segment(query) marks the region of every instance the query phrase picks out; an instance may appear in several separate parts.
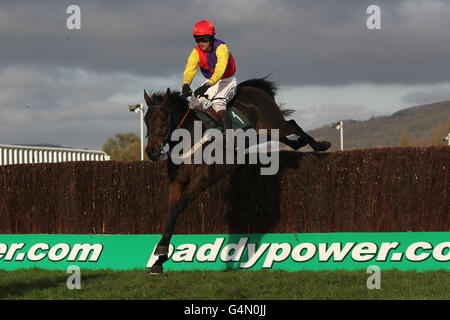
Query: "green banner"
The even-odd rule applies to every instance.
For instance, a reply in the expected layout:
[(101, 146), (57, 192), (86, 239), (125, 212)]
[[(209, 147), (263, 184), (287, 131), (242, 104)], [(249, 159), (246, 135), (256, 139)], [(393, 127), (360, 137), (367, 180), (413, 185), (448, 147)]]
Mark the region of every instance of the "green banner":
[[(450, 232), (411, 232), (409, 233), (339, 233), (253, 234), (215, 235), (174, 235), (169, 252), (169, 259), (164, 265), (164, 270), (259, 270), (263, 269), (295, 271), (302, 270), (353, 270), (366, 269), (373, 264), (384, 270), (395, 268), (401, 270), (450, 270)], [(153, 254), (154, 249), (161, 237), (160, 235), (85, 235), (35, 234), (0, 235), (0, 270), (15, 270), (25, 268), (36, 268), (65, 270), (72, 265), (88, 269), (103, 269), (124, 270), (149, 268), (157, 258)]]

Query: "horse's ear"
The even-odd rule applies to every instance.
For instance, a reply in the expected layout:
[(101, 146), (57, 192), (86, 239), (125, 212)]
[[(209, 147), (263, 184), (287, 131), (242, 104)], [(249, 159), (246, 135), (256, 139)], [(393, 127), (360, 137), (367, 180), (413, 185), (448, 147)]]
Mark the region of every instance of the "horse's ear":
[(144, 90), (144, 98), (148, 107), (151, 107), (152, 103), (151, 99), (148, 95), (145, 89)]
[(168, 105), (170, 103), (171, 93), (170, 89), (168, 88), (165, 95), (164, 96), (162, 101), (162, 105)]

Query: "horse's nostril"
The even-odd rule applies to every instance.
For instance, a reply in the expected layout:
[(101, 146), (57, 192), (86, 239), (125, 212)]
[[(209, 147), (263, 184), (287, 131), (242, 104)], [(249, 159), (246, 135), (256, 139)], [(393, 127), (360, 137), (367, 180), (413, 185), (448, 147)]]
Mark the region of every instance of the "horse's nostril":
[(154, 148), (148, 147), (146, 149), (146, 153), (149, 155), (153, 153), (154, 152)]

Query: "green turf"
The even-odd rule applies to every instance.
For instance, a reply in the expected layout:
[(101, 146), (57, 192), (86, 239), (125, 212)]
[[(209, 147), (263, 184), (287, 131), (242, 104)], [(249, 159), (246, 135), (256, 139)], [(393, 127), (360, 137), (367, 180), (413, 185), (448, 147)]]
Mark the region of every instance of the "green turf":
[(144, 270), (122, 271), (103, 270), (99, 271), (81, 270), (81, 289), (68, 290), (66, 283), (70, 275), (63, 271), (51, 271), (39, 269), (24, 269), (16, 271), (0, 271), (0, 299), (165, 299), (190, 299), (259, 300), (327, 299), (450, 299), (450, 272), (444, 271), (409, 272), (393, 270), (381, 271), (381, 289), (369, 290), (366, 285), (369, 275), (364, 271), (301, 271), (297, 272), (275, 271), (187, 271), (167, 272), (162, 275), (150, 275)]

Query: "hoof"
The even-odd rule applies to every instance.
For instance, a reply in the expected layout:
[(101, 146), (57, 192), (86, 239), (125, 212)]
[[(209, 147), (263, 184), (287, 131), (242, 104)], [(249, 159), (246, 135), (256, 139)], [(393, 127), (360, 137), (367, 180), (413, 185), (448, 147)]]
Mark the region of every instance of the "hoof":
[(320, 141), (322, 142), (317, 142), (317, 146), (316, 144), (313, 149), (317, 152), (318, 151), (324, 151), (328, 150), (331, 146), (331, 143), (328, 141)]
[(167, 255), (169, 250), (169, 246), (159, 245), (158, 244), (155, 250), (154, 255), (159, 256)]
[(163, 273), (163, 269), (162, 265), (153, 265), (150, 270), (149, 274), (154, 275), (161, 274)]

